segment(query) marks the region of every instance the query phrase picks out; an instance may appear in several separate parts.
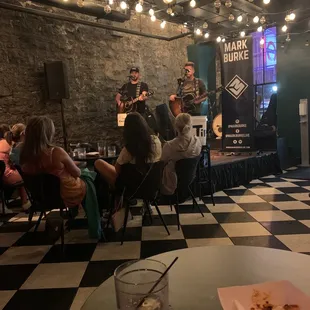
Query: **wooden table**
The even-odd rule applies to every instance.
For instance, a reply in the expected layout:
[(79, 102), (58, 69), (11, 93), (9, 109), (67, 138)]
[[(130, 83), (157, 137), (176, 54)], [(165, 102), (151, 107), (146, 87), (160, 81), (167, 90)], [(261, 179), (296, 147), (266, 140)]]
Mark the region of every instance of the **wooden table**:
[[(169, 252), (152, 257), (154, 259), (162, 261), (167, 265), (177, 256), (180, 258), (169, 272), (169, 300), (173, 310), (222, 310), (217, 292), (217, 288), (239, 285), (246, 285), (279, 280), (288, 280), (305, 293), (310, 295), (310, 256), (286, 251), (266, 248), (235, 246), (211, 246), (207, 247), (191, 248)], [(113, 309), (117, 309), (116, 304), (114, 282), (114, 278), (110, 277), (90, 295), (81, 310)]]

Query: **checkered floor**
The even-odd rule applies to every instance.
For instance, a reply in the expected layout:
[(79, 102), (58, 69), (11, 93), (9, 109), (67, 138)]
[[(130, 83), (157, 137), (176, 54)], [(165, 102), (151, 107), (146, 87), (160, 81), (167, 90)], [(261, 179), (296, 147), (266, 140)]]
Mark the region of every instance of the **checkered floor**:
[(139, 206), (133, 208), (134, 219), (129, 222), (124, 245), (120, 247), (119, 235), (109, 234), (109, 243), (98, 243), (87, 238), (87, 222), (83, 215), (75, 221), (74, 229), (66, 235), (66, 243), (65, 254), (61, 252), (59, 241), (54, 244), (44, 235), (44, 221), (37, 234), (33, 233), (34, 223), (28, 224), (26, 214), (11, 214), (1, 218), (0, 235), (0, 308), (9, 309), (80, 309), (87, 297), (104, 281), (111, 276), (116, 267), (127, 260), (147, 257), (163, 252), (190, 247), (214, 245), (228, 246), (237, 245), (246, 245), (268, 247), (310, 254), (310, 181), (287, 179), (283, 177), (271, 176), (253, 181), (249, 185), (216, 193), (215, 198), (216, 205), (213, 207), (208, 196), (200, 204), (204, 214), (204, 218), (190, 203), (180, 206), (181, 231), (177, 231), (177, 220), (175, 212), (170, 210), (169, 205), (160, 207), (172, 235), (167, 235), (154, 210), (153, 225), (149, 225), (147, 220), (143, 226)]

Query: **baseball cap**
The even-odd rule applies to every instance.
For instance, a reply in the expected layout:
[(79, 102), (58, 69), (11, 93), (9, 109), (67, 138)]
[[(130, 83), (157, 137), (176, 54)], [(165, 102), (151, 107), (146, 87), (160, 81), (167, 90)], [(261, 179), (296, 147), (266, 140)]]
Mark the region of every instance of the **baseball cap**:
[(139, 68), (137, 67), (133, 67), (130, 69), (130, 73), (134, 71), (139, 73)]

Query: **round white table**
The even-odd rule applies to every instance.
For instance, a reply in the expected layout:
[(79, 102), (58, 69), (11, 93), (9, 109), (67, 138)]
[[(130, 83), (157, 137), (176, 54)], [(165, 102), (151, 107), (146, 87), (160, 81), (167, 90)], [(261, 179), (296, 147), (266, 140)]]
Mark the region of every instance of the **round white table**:
[[(216, 288), (240, 285), (246, 285), (279, 280), (288, 280), (305, 293), (310, 295), (310, 256), (286, 251), (265, 248), (238, 246), (209, 246), (205, 247), (191, 248), (168, 252), (154, 256), (152, 258), (163, 262), (168, 266), (177, 255), (180, 258), (169, 272), (169, 300), (170, 304), (174, 310), (187, 310), (191, 309), (200, 310), (210, 309), (215, 310), (222, 310)], [(112, 310), (117, 309), (115, 297), (114, 278), (110, 277), (92, 293), (83, 306), (81, 310), (88, 310), (107, 309)]]

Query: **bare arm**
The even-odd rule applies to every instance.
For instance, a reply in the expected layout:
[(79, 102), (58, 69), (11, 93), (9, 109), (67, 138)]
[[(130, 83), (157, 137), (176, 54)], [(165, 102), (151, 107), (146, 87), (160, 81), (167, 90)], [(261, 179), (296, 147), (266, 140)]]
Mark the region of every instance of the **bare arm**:
[(68, 172), (69, 173), (75, 178), (76, 178), (80, 177), (81, 173), (81, 170), (76, 166), (74, 162), (70, 157), (62, 148), (58, 147), (57, 146), (54, 150), (53, 155), (53, 162), (54, 160), (58, 161), (59, 160), (65, 167)]
[(115, 102), (116, 101), (119, 106), (121, 103), (120, 98), (121, 100), (121, 94), (119, 93), (118, 92), (115, 98)]

